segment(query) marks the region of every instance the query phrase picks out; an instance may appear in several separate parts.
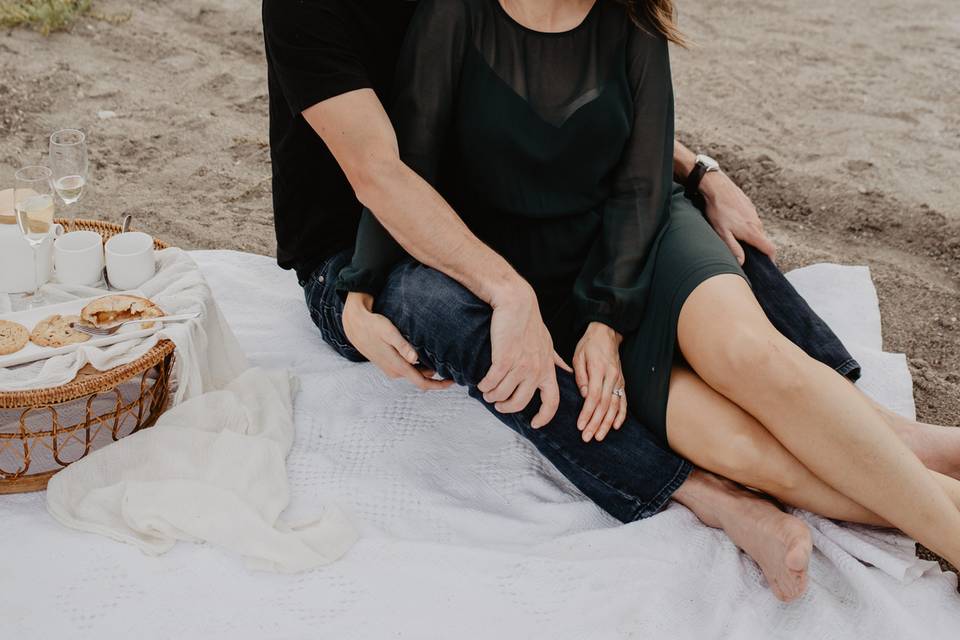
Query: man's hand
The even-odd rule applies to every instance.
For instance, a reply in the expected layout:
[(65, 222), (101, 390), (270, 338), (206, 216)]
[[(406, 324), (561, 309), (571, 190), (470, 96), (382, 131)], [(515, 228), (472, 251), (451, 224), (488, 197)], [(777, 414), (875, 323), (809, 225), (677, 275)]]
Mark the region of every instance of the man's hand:
[(554, 351), (552, 339), (541, 317), (536, 297), (529, 285), (508, 291), (503, 299), (493, 299), (491, 303), (493, 310), (491, 325), (492, 366), (478, 386), (486, 401), (494, 403), (497, 410), (503, 413), (515, 413), (527, 406), (536, 391), (540, 391), (541, 407), (530, 423), (533, 428), (539, 428), (552, 421), (559, 403), (559, 392), (556, 377), (555, 365), (572, 371)]
[(745, 259), (744, 251), (737, 241), (747, 242), (775, 260), (777, 248), (764, 232), (762, 223), (752, 202), (743, 192), (727, 175), (720, 171), (708, 172), (700, 182), (700, 191), (706, 200), (706, 216), (717, 233), (728, 246), (741, 265)]
[(627, 403), (622, 391), (625, 385), (619, 353), (622, 336), (607, 325), (592, 321), (577, 345), (573, 359), (576, 381), (585, 402), (576, 425), (581, 430), (583, 442), (588, 442), (595, 437), (597, 441), (602, 441), (611, 428), (618, 430), (625, 421), (627, 414)]
[(386, 317), (372, 312), (373, 298), (368, 294), (350, 292), (343, 310), (343, 326), (345, 334), (355, 348), (391, 378), (405, 378), (422, 390), (433, 390), (446, 388), (453, 384), (452, 380), (432, 380), (435, 372), (417, 368), (418, 356), (414, 349), (391, 322)]

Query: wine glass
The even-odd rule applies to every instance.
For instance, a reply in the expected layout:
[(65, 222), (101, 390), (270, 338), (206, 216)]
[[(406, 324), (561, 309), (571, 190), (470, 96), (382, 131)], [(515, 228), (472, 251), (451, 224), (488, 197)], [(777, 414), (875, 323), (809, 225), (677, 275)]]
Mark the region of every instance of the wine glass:
[[(50, 158), (49, 162), (53, 175), (53, 186), (62, 201), (68, 208), (81, 198), (87, 179), (88, 162), (87, 157), (87, 151), (84, 132), (74, 129), (64, 129), (54, 132), (50, 137), (49, 150)], [(70, 214), (70, 229), (73, 230), (75, 214)]]
[(31, 307), (41, 306), (44, 302), (39, 292), (41, 276), (40, 272), (39, 247), (46, 239), (53, 220), (54, 209), (53, 188), (53, 173), (49, 168), (41, 166), (26, 166), (15, 172), (14, 199), (17, 224), (22, 236), (29, 244), (33, 253), (34, 287), (29, 303)]

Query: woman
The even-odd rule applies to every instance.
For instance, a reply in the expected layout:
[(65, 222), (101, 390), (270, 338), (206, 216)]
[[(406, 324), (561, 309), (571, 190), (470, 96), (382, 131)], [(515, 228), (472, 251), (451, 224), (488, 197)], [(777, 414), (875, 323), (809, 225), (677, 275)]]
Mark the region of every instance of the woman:
[[(678, 41), (669, 0), (626, 2), (599, 0), (433, 0), (419, 8), (399, 70), (400, 95), (393, 113), (403, 159), (444, 193), (474, 232), (508, 259), (535, 289), (559, 354), (571, 358), (586, 401), (578, 424), (585, 440), (605, 438), (608, 429), (622, 424), (628, 408), (669, 446), (695, 464), (770, 493), (791, 504), (834, 518), (898, 527), (956, 565), (960, 558), (960, 482), (930, 471), (895, 435), (880, 411), (834, 371), (812, 359), (778, 333), (764, 315), (732, 254), (672, 184), (673, 103), (667, 41)], [(396, 246), (368, 214), (363, 223), (353, 264), (341, 273), (342, 290), (375, 292), (398, 255)], [(778, 474), (745, 471), (728, 461), (744, 445), (761, 449)], [(503, 389), (483, 389), (488, 402), (506, 402)]]

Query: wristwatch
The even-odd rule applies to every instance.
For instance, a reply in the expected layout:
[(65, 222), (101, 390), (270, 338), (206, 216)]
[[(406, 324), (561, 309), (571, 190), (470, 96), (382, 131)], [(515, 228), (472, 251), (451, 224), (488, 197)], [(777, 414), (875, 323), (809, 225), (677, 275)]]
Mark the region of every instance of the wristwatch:
[(685, 194), (689, 198), (699, 194), (699, 185), (703, 178), (707, 173), (720, 171), (719, 163), (711, 157), (699, 153), (696, 157), (696, 162), (687, 179), (685, 185)]

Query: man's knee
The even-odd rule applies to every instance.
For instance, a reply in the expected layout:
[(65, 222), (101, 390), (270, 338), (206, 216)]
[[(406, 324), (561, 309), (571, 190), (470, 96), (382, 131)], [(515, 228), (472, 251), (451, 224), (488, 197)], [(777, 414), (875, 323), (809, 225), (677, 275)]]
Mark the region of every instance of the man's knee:
[(445, 364), (461, 371), (467, 379), (475, 376), (475, 369), (490, 359), (489, 331), (492, 311), (490, 307), (453, 279), (435, 269), (413, 262), (398, 266), (391, 274), (376, 301), (374, 309), (391, 320), (432, 365)]
[(444, 273), (417, 263), (408, 263), (396, 269), (389, 278), (379, 301), (383, 308), (384, 315), (401, 314), (414, 316), (421, 325), (429, 325), (431, 329), (451, 336), (468, 332), (490, 321), (491, 309), (467, 289)]

